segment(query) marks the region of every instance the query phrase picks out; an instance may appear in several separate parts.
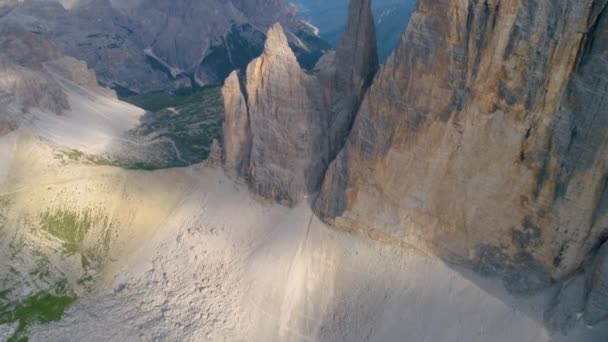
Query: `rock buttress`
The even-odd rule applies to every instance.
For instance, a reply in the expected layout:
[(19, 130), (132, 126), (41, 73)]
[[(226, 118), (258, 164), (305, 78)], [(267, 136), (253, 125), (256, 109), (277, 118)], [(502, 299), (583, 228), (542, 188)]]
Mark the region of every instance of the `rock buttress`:
[(602, 233), (607, 231), (606, 189), (608, 170), (608, 137), (606, 37), (606, 1), (535, 0), (515, 1), (469, 0), (421, 0), (397, 49), (378, 73), (360, 108), (346, 145), (330, 166), (314, 209), (326, 222), (346, 229), (362, 231), (377, 239), (399, 244), (413, 244), (437, 254), (451, 262), (470, 264), (482, 273), (500, 276), (511, 291), (527, 292), (543, 288), (576, 269), (597, 242)]

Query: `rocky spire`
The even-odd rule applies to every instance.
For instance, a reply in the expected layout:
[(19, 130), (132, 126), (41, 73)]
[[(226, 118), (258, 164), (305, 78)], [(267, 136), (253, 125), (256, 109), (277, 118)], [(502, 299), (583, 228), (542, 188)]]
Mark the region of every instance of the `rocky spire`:
[(319, 107), (322, 102), (321, 89), (316, 77), (306, 74), (299, 65), (280, 24), (275, 24), (268, 32), (264, 53), (248, 65), (245, 81), (239, 82), (239, 78), (235, 71), (227, 80), (223, 89), (225, 108), (224, 141), (224, 156), (226, 169), (236, 171), (245, 177), (253, 191), (261, 195), (292, 206), (303, 196), (317, 189), (322, 179), (323, 173), (327, 165), (327, 147), (323, 142), (325, 120)]
[(378, 58), (375, 26), (371, 6), (371, 0), (352, 0), (350, 3), (347, 24), (336, 51), (336, 78), (337, 82), (336, 87), (339, 89), (351, 90), (359, 95), (362, 89), (368, 86), (375, 73), (378, 68)]
[(251, 143), (251, 138), (249, 128), (249, 117), (246, 98), (242, 90), (242, 86), (239, 79), (238, 71), (233, 71), (226, 80), (222, 92), (224, 103), (224, 122), (223, 124), (224, 138), (222, 146), (223, 150), (223, 157), (226, 168), (242, 175), (246, 174), (248, 166)]
[(266, 56), (284, 57), (290, 61), (297, 61), (296, 57), (289, 45), (288, 40), (280, 23), (276, 23), (268, 31), (265, 45), (264, 54)]
[(268, 32), (263, 54), (248, 65), (245, 83), (239, 87), (238, 77), (235, 73), (227, 80), (224, 89), (226, 112), (226, 122), (224, 128), (224, 150), (227, 169), (236, 170), (247, 177), (253, 190), (260, 195), (293, 204), (302, 196), (318, 190), (328, 164), (343, 146), (363, 97), (378, 67), (375, 31), (370, 0), (353, 0), (350, 5), (347, 27), (332, 61), (315, 75), (309, 75), (301, 69), (280, 24), (274, 24)]
[(336, 51), (335, 62), (335, 73), (330, 85), (329, 132), (330, 158), (334, 158), (342, 147), (350, 131), (351, 126), (364, 94), (369, 86), (378, 68), (378, 58), (376, 40), (376, 33), (371, 4), (371, 0), (352, 0), (350, 3), (347, 24)]

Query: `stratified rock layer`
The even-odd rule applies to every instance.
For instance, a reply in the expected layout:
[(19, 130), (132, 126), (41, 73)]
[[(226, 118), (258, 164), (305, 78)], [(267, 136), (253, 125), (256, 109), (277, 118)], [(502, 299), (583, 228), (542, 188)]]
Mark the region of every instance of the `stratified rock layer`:
[(608, 63), (605, 59), (608, 47), (608, 21), (606, 1), (535, 0), (521, 1), (489, 1), (421, 0), (400, 45), (378, 73), (363, 102), (346, 145), (328, 170), (315, 210), (324, 220), (345, 229), (362, 231), (377, 239), (398, 244), (410, 243), (429, 250), (452, 262), (473, 264), (480, 272), (501, 276), (511, 291), (526, 292), (542, 288), (576, 269), (608, 227), (608, 96)]

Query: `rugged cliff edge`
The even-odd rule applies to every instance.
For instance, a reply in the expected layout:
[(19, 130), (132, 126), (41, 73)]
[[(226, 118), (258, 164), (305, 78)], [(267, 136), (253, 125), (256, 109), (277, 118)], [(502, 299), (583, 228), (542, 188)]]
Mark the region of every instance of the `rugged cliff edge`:
[[(266, 54), (249, 66), (245, 80), (233, 75), (225, 88), (226, 105), (225, 158), (228, 169), (238, 169), (258, 194), (293, 204), (303, 195), (315, 193), (320, 177), (325, 178), (313, 208), (323, 220), (340, 229), (363, 232), (372, 238), (392, 244), (410, 244), (436, 254), (451, 263), (466, 264), (483, 274), (500, 277), (509, 291), (528, 294), (567, 277), (582, 266), (608, 237), (608, 66), (608, 8), (606, 0), (564, 1), (421, 0), (399, 46), (375, 75), (377, 61), (370, 10), (370, 1), (351, 0), (348, 26), (336, 54), (323, 57), (313, 78), (296, 67), (291, 52), (273, 53), (276, 43), (267, 43)], [(592, 293), (594, 285), (605, 296), (604, 282), (587, 280), (586, 292)], [(323, 101), (318, 100), (318, 89), (322, 90)], [(328, 171), (320, 175), (329, 161)]]
[(433, 2), (421, 0), (399, 47), (379, 73), (360, 110), (347, 144), (330, 168), (316, 206), (318, 213), (326, 220), (338, 226), (365, 231), (382, 239), (425, 246), (450, 261), (472, 263), (482, 272), (501, 275), (512, 290), (525, 292), (543, 287), (576, 269), (608, 230), (606, 205), (608, 168), (608, 114), (606, 110), (608, 63), (604, 60), (608, 25), (605, 2), (539, 1), (509, 2), (470, 1), (466, 4), (454, 1)]

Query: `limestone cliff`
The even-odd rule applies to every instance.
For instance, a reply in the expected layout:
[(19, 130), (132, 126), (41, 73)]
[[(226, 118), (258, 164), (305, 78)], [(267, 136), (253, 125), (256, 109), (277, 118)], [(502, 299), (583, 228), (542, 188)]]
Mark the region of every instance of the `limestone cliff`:
[(226, 169), (234, 171), (238, 174), (246, 175), (248, 171), (249, 157), (251, 146), (251, 138), (249, 122), (249, 116), (246, 99), (242, 91), (240, 82), (238, 72), (234, 71), (226, 80), (222, 89), (224, 108), (224, 113), (223, 134), (224, 138), (222, 146), (223, 150), (224, 162)]
[(376, 32), (371, 7), (371, 0), (350, 2), (347, 25), (335, 53), (335, 64), (328, 80), (323, 82), (325, 86), (329, 104), (328, 133), (330, 154), (332, 160), (343, 146), (348, 135), (362, 98), (369, 86), (378, 67), (378, 59), (376, 43)]
[(234, 74), (224, 88), (226, 102), (225, 157), (227, 168), (239, 170), (258, 194), (293, 204), (302, 196), (315, 191), (327, 163), (331, 162), (314, 208), (321, 218), (339, 228), (361, 231), (375, 239), (396, 244), (412, 244), (437, 254), (450, 262), (473, 265), (480, 273), (501, 277), (509, 290), (521, 293), (541, 289), (575, 271), (608, 233), (608, 115), (606, 111), (608, 30), (607, 1), (489, 1), (421, 0), (397, 50), (375, 76), (371, 88), (367, 88), (377, 69), (373, 23), (370, 12), (370, 1), (358, 0), (351, 3), (347, 28), (336, 53), (323, 59), (313, 76), (301, 72), (278, 25), (270, 31), (264, 55), (249, 65), (244, 81)]
[(323, 114), (321, 110), (322, 96), (316, 78), (301, 70), (294, 54), (290, 48), (286, 37), (280, 24), (276, 24), (269, 30), (264, 53), (248, 66), (245, 80), (241, 82), (236, 72), (229, 77), (223, 89), (225, 102), (224, 149), (224, 157), (227, 168), (235, 170), (250, 180), (250, 186), (256, 193), (292, 205), (301, 197), (319, 186), (323, 172), (328, 162), (326, 147), (322, 144), (325, 133)]
[(224, 138), (224, 162), (227, 169), (235, 171), (248, 180), (251, 187), (258, 194), (292, 205), (303, 197), (319, 189), (326, 168), (342, 147), (349, 132), (356, 112), (378, 66), (375, 38), (375, 33), (370, 0), (352, 1), (350, 11), (351, 15), (343, 38), (335, 54), (324, 58), (314, 73), (307, 73), (301, 69), (280, 24), (275, 25), (270, 29), (263, 54), (249, 65), (245, 74), (232, 73), (225, 83), (223, 90), (225, 109)]
[(519, 1), (469, 0), (421, 0), (399, 46), (379, 72), (361, 107), (346, 145), (328, 170), (316, 208), (320, 216), (328, 222), (345, 229), (362, 231), (377, 239), (399, 244), (410, 243), (429, 250), (452, 262), (471, 264), (481, 272), (502, 277), (510, 291), (525, 292), (541, 288), (575, 270), (608, 231), (608, 116), (607, 108), (608, 80), (608, 21), (606, 1), (535, 0)]

